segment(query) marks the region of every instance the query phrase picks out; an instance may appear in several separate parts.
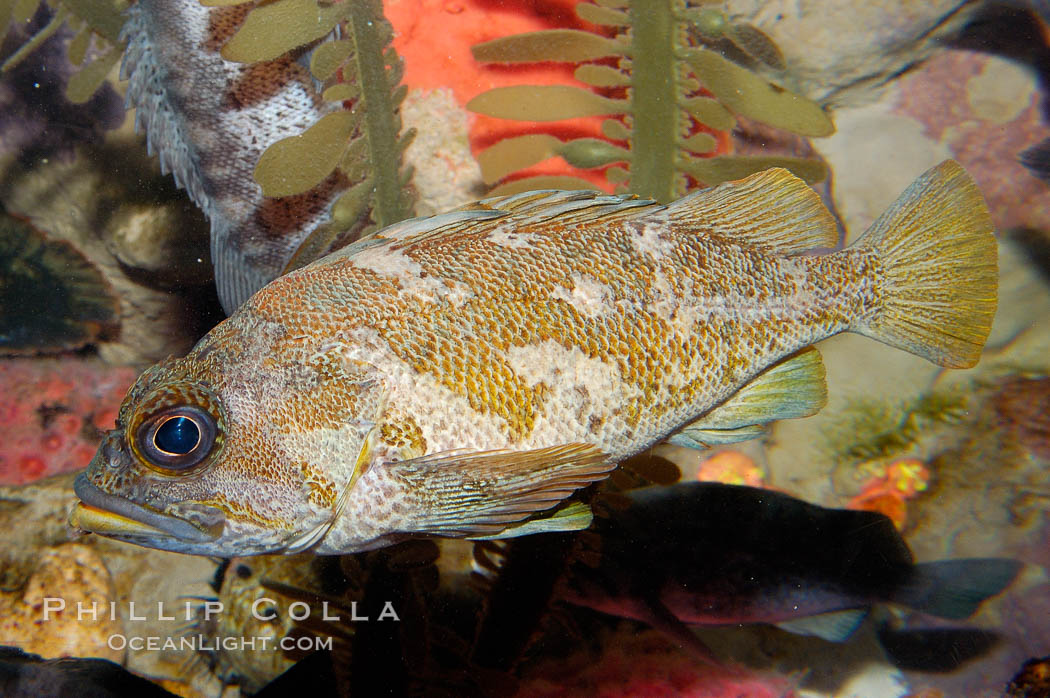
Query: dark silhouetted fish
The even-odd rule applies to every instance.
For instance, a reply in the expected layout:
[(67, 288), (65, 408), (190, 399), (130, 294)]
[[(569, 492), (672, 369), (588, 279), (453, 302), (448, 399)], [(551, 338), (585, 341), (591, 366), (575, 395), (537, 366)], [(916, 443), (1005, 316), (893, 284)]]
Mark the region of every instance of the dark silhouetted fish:
[(878, 640), (890, 662), (900, 670), (933, 673), (949, 673), (955, 671), (963, 664), (986, 655), (997, 647), (1002, 641), (1001, 634), (978, 628), (959, 627), (939, 628), (917, 628), (897, 629), (888, 624), (882, 624), (877, 630)]
[(628, 492), (629, 506), (595, 522), (599, 553), (597, 561), (583, 557), (571, 564), (565, 586), (565, 600), (611, 614), (647, 622), (703, 653), (702, 644), (682, 625), (774, 624), (793, 632), (839, 641), (849, 637), (873, 603), (890, 602), (943, 618), (960, 619), (973, 615), (980, 603), (1008, 587), (1023, 565), (1016, 560), (995, 558), (948, 560), (918, 564), (890, 519), (880, 513), (824, 508), (774, 491), (715, 483), (689, 483), (666, 487), (651, 487)]
[(77, 658), (43, 659), (37, 655), (28, 654), (14, 647), (0, 647), (0, 695), (10, 698), (37, 698), (41, 696), (57, 697), (74, 696), (78, 698), (119, 698), (125, 696), (134, 696), (144, 698), (174, 698), (174, 694), (170, 693), (146, 679), (136, 676), (112, 661), (97, 658), (83, 659)]
[(1019, 157), (1021, 163), (1035, 176), (1050, 184), (1050, 137), (1041, 142), (1022, 151)]

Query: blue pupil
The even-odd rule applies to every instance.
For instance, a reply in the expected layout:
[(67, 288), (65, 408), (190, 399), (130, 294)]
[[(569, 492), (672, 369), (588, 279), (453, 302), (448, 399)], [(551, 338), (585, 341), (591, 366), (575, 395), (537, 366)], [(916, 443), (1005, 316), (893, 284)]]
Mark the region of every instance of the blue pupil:
[(162, 424), (157, 430), (154, 437), (154, 442), (157, 448), (168, 453), (179, 455), (185, 455), (192, 451), (200, 441), (200, 430), (193, 420), (183, 417), (173, 417)]

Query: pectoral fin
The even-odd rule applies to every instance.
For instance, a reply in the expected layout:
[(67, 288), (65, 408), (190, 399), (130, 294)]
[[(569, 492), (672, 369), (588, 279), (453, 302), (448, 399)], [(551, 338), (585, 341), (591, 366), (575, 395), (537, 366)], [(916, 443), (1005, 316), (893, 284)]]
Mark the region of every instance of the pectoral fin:
[(787, 358), (763, 372), (726, 401), (668, 438), (669, 443), (702, 450), (710, 446), (742, 441), (762, 435), (769, 423), (776, 420), (808, 416), (820, 410), (827, 401), (824, 367), (818, 350), (809, 347)]
[(784, 621), (774, 625), (792, 634), (816, 636), (831, 642), (843, 642), (853, 634), (867, 615), (868, 609), (847, 609)]
[(522, 451), (455, 452), (435, 454), (383, 465), (408, 493), (413, 506), (410, 532), (456, 537), (508, 537), (547, 530), (575, 530), (589, 525), (589, 511), (568, 507), (554, 516), (518, 524), (534, 514), (552, 508), (575, 491), (605, 477), (615, 466), (605, 453), (590, 444), (575, 443), (555, 447)]

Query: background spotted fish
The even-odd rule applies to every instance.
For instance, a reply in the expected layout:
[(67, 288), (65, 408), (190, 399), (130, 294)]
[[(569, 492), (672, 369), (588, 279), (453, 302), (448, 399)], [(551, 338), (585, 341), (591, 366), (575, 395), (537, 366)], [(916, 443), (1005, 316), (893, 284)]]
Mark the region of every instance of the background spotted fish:
[(252, 175), (262, 153), (274, 142), (301, 132), (340, 106), (323, 101), (306, 67), (291, 55), (253, 64), (232, 63), (220, 55), (221, 46), (236, 32), (251, 4), (217, 8), (202, 6), (199, 0), (139, 0), (129, 8), (122, 36), (129, 41), (121, 73), (128, 79), (127, 101), (136, 108), (136, 127), (147, 131), (149, 152), (157, 154), (163, 171), (170, 172), (212, 222), (211, 252), (219, 298), (228, 313), (281, 272), (307, 236), (328, 220), (330, 206), (346, 186), (336, 173), (302, 195), (266, 199)]
[(826, 255), (806, 254), (835, 244), (835, 222), (812, 190), (786, 171), (774, 169), (690, 195), (669, 205), (590, 192), (535, 192), (487, 200), (435, 217), (404, 222), (273, 281), (200, 341), (186, 357), (163, 362), (144, 373), (124, 401), (117, 424), (76, 486), (82, 501), (71, 518), (81, 528), (159, 548), (222, 555), (315, 549), (323, 554), (365, 550), (418, 534), (493, 538), (587, 526), (590, 512), (564, 501), (574, 490), (601, 479), (622, 459), (665, 439), (698, 448), (753, 437), (771, 420), (812, 414), (826, 402), (823, 368), (813, 343), (844, 330), (858, 332), (950, 367), (967, 367), (978, 360), (996, 305), (996, 247), (987, 210), (971, 178), (950, 160), (922, 175), (853, 247)]

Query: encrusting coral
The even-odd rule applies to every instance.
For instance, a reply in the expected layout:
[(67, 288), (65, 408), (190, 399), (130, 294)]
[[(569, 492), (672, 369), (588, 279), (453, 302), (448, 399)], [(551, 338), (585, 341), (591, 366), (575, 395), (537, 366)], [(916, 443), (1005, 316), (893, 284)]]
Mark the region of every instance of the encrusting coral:
[(0, 430), (4, 435), (0, 453), (0, 484), (23, 484), (46, 476), (85, 468), (97, 449), (102, 431), (113, 427), (121, 399), (136, 376), (134, 369), (107, 367), (96, 359), (23, 359), (6, 359), (0, 363)]

